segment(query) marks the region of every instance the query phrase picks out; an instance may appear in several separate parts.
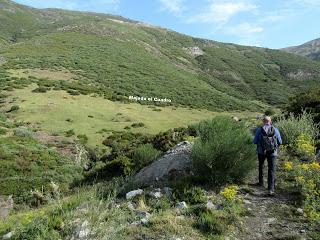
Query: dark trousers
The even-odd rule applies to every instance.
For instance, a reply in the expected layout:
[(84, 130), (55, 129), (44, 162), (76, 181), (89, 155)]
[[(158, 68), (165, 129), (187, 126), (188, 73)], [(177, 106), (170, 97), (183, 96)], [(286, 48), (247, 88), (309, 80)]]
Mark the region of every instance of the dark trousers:
[(268, 190), (270, 190), (274, 191), (275, 187), (276, 163), (276, 156), (266, 155), (258, 154), (259, 164), (259, 183), (262, 187), (263, 185), (263, 171), (265, 159), (267, 158), (268, 166)]

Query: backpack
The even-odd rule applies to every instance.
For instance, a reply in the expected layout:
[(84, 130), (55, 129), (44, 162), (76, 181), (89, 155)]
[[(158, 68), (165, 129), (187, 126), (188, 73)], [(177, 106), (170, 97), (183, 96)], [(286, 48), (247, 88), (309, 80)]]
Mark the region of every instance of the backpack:
[(261, 127), (262, 139), (262, 145), (263, 149), (266, 154), (270, 154), (275, 152), (278, 146), (277, 142), (277, 138), (275, 134), (275, 129), (272, 125), (268, 130), (268, 132), (265, 131), (263, 127)]

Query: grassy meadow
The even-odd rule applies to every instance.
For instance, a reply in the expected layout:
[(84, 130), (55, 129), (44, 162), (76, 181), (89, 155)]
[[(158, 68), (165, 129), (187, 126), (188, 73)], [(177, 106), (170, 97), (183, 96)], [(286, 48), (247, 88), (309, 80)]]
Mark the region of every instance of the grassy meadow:
[[(130, 131), (151, 134), (155, 134), (172, 128), (186, 126), (193, 123), (219, 115), (227, 115), (240, 117), (249, 115), (254, 116), (254, 113), (244, 112), (233, 112), (223, 113), (179, 107), (174, 107), (170, 106), (164, 107), (157, 107), (150, 105), (143, 105), (136, 103), (129, 103), (113, 102), (104, 98), (85, 95), (72, 96), (65, 91), (49, 91), (45, 93), (35, 93), (31, 91), (36, 88), (35, 84), (23, 89), (17, 89), (9, 93), (12, 100), (11, 103), (6, 106), (7, 110), (12, 106), (16, 105), (21, 108), (12, 114), (15, 119), (32, 125), (53, 134), (64, 135), (66, 131), (73, 129), (76, 135), (83, 134), (88, 135), (88, 144), (91, 146), (101, 146), (102, 140), (114, 131)], [(133, 123), (143, 123), (144, 126), (132, 127)]]

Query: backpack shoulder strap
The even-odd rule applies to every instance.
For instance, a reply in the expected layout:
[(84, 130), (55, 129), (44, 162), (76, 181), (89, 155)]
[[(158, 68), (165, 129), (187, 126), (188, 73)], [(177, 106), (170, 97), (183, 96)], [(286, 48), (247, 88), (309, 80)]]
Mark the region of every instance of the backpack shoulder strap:
[(272, 126), (271, 126), (269, 131), (269, 135), (272, 136), (276, 135), (275, 134), (275, 128)]
[(265, 136), (268, 135), (264, 128), (262, 126), (261, 128), (261, 134)]

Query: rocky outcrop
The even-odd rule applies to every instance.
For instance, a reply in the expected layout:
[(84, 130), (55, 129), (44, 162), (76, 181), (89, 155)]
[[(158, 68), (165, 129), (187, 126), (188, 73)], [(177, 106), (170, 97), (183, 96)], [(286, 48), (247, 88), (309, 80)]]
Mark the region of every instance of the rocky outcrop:
[(184, 48), (185, 51), (189, 54), (195, 57), (204, 55), (204, 54), (203, 50), (198, 47), (199, 46), (196, 46), (192, 47)]
[(311, 78), (316, 76), (316, 75), (310, 72), (302, 70), (296, 70), (298, 71), (288, 73), (287, 76), (288, 78), (296, 80), (302, 80), (311, 79)]
[(174, 148), (166, 152), (165, 155), (160, 158), (154, 162), (150, 165), (144, 168), (133, 177), (133, 183), (139, 186), (146, 186), (150, 185), (155, 184), (165, 183), (169, 181), (174, 181), (184, 176), (191, 174), (192, 161), (191, 160), (190, 155), (192, 143), (185, 141), (175, 146)]

